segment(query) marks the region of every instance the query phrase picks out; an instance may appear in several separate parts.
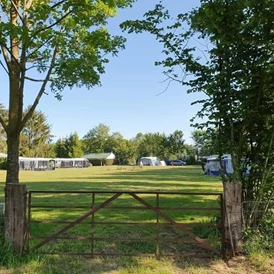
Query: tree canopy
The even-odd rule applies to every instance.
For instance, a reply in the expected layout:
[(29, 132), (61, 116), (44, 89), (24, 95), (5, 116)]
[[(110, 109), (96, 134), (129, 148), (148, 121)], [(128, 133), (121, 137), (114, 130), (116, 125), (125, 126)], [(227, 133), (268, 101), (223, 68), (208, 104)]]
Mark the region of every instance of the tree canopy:
[[(7, 183), (18, 183), (18, 171), (19, 135), (36, 108), (48, 85), (57, 98), (61, 99), (63, 90), (67, 87), (71, 88), (83, 86), (90, 88), (100, 84), (100, 75), (105, 72), (105, 64), (109, 61), (107, 54), (117, 55), (118, 51), (124, 48), (125, 39), (120, 36), (112, 36), (107, 29), (108, 18), (116, 16), (118, 8), (124, 8), (130, 6), (135, 0), (88, 0), (84, 1), (66, 0), (28, 0), (24, 1), (16, 0), (2, 0), (0, 4), (0, 41), (1, 53), (0, 65), (9, 82), (9, 112), (7, 121), (0, 115), (0, 122), (7, 135), (8, 157)], [(24, 98), (26, 82), (33, 82), (37, 88), (35, 98), (27, 113), (23, 113)]]
[(91, 152), (95, 153), (99, 153), (104, 152), (108, 139), (110, 136), (110, 127), (107, 126), (101, 123), (99, 125), (95, 127), (88, 131), (88, 133), (83, 137), (84, 151), (87, 152), (91, 153)]
[[(52, 141), (53, 136), (51, 133), (51, 127), (48, 123), (46, 117), (44, 113), (40, 111), (34, 111), (33, 115), (26, 123), (21, 133), (20, 139), (24, 141), (20, 143), (20, 150), (22, 156), (31, 157), (48, 157), (52, 156), (51, 147), (50, 145)], [(28, 113), (30, 106), (24, 111)]]
[(218, 135), (216, 131), (209, 131), (196, 129), (192, 132), (191, 137), (194, 142), (194, 145), (196, 149), (196, 153), (198, 157), (201, 156), (207, 156), (215, 154), (219, 152), (218, 141)]
[[(187, 159), (190, 157), (195, 158), (192, 149), (186, 150), (185, 141), (183, 138), (184, 134), (181, 130), (176, 130), (172, 133), (168, 135), (164, 133), (155, 132), (137, 133), (135, 137), (129, 140), (123, 137), (121, 133), (117, 132), (112, 132), (109, 126), (101, 123), (90, 130), (85, 135), (82, 140), (84, 152), (89, 153), (113, 152), (116, 156), (120, 164), (135, 164), (137, 160), (141, 157), (154, 156), (160, 159), (171, 158), (182, 158)], [(58, 140), (56, 148), (62, 151), (64, 141)]]
[[(201, 6), (185, 14), (179, 14), (173, 18), (163, 4), (156, 5), (154, 9), (146, 13), (143, 20), (127, 21), (121, 25), (125, 31), (138, 33), (146, 31), (152, 34), (163, 46), (163, 59), (154, 63), (158, 66), (162, 66), (166, 77), (172, 81), (176, 81), (188, 87), (188, 93), (201, 92), (205, 94), (206, 98), (193, 103), (202, 103), (201, 109), (196, 115), (202, 122), (193, 121), (195, 126), (201, 128), (208, 128), (217, 132), (219, 145), (216, 154), (227, 152), (231, 154), (234, 170), (234, 174), (228, 175), (222, 168), (223, 182), (228, 181), (234, 183), (241, 182), (243, 189), (242, 199), (249, 207), (245, 222), (250, 223), (254, 222), (259, 213), (265, 213), (273, 200), (274, 191), (273, 182), (274, 156), (272, 152), (274, 148), (274, 115), (274, 99), (273, 85), (274, 69), (273, 64), (274, 48), (273, 17), (274, 5), (273, 1), (241, 0), (201, 0)], [(248, 164), (250, 168), (250, 176), (245, 176), (245, 169)]]
[(77, 132), (73, 133), (72, 133), (68, 136), (64, 138), (59, 138), (55, 144), (54, 146), (55, 156), (58, 158), (82, 158), (83, 154), (83, 150), (82, 148), (83, 146), (81, 141), (77, 133)]

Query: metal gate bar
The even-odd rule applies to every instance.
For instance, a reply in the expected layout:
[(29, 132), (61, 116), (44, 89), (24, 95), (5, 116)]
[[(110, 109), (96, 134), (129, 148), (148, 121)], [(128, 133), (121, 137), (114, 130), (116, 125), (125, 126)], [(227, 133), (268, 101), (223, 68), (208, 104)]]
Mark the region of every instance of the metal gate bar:
[[(200, 254), (186, 253), (175, 254), (177, 253), (160, 254), (159, 243), (172, 241), (172, 239), (160, 239), (159, 234), (159, 230), (160, 226), (165, 226), (170, 225), (183, 232), (190, 239), (176, 239), (176, 242), (195, 242), (211, 252), (224, 255), (224, 226), (222, 208), (223, 210), (223, 199), (222, 194), (210, 193), (177, 192), (143, 191), (29, 191), (28, 204), (28, 229), (29, 227), (28, 239), (44, 239), (33, 248), (37, 249), (56, 239), (85, 241), (90, 240), (90, 253), (76, 252), (51, 252), (50, 254), (85, 255), (96, 256), (96, 255), (105, 256), (156, 256), (157, 259), (161, 256), (179, 256), (181, 257), (196, 256), (194, 257), (205, 256)], [(155, 254), (138, 254), (100, 253), (94, 252), (94, 243), (96, 240), (111, 241), (152, 241), (156, 243), (155, 250)], [(121, 238), (95, 237), (94, 225), (136, 225), (140, 226), (152, 225), (156, 225), (156, 233), (155, 237), (137, 238)], [(220, 208), (207, 208), (169, 207), (160, 207), (160, 195), (180, 195), (203, 196), (215, 196), (220, 198)], [(120, 210), (118, 209), (135, 210), (150, 210), (156, 214), (156, 218), (155, 222), (113, 222), (95, 221), (95, 213), (99, 210)], [(65, 205), (51, 206), (47, 206), (40, 204), (33, 204), (32, 199), (35, 194), (91, 194), (91, 206), (69, 206)], [(220, 212), (221, 224), (195, 223), (178, 223), (163, 212), (161, 210), (172, 211), (179, 211), (192, 210), (207, 211), (212, 210)], [(90, 209), (89, 211), (78, 218), (74, 221), (39, 221), (31, 220), (31, 211), (33, 208), (64, 209)], [(219, 227), (221, 232), (221, 251), (208, 244), (206, 240), (202, 239), (186, 228), (197, 226), (206, 226)], [(49, 224), (66, 224), (63, 228), (49, 236), (37, 236), (35, 237), (30, 235), (30, 227), (32, 223)], [(91, 232), (89, 237), (62, 236), (62, 234), (77, 224), (84, 224), (91, 225)], [(110, 203), (123, 194), (127, 194), (144, 206), (110, 206)], [(96, 194), (113, 194), (111, 198), (107, 199), (98, 206), (95, 205), (95, 200)], [(140, 197), (141, 194), (148, 195), (155, 195), (156, 201), (156, 206), (153, 206)], [(167, 222), (160, 222), (160, 217)], [(85, 220), (90, 216), (90, 221)]]

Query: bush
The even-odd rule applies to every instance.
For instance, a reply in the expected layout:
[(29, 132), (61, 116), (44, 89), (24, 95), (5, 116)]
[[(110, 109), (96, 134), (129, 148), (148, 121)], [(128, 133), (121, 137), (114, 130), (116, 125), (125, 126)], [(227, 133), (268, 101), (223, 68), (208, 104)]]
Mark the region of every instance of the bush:
[(244, 236), (245, 247), (245, 251), (249, 254), (256, 252), (265, 251), (270, 251), (268, 250), (274, 251), (274, 216), (265, 216), (265, 218), (261, 221), (259, 226), (255, 229), (249, 228), (246, 229), (243, 234)]
[(0, 209), (0, 236), (1, 234), (0, 239), (2, 236), (3, 234), (4, 236), (4, 216), (2, 212), (2, 209)]
[(196, 161), (194, 156), (190, 156), (186, 161), (187, 165), (198, 165), (201, 164)]
[(6, 158), (2, 158), (1, 160), (0, 158), (0, 169), (3, 170), (7, 170), (7, 159)]

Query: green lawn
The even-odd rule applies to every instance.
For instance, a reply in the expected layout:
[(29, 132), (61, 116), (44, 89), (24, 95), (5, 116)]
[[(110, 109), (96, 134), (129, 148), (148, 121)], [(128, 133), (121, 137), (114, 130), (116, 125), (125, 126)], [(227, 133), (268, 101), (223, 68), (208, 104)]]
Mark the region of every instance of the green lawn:
[[(127, 167), (92, 167), (85, 169), (58, 169), (54, 171), (40, 172), (25, 171), (20, 173), (20, 183), (26, 183), (28, 190), (47, 191), (51, 190), (88, 191), (172, 191), (198, 193), (222, 193), (222, 186), (219, 178), (204, 176), (200, 167), (145, 167), (141, 168)], [(34, 255), (23, 264), (11, 270), (0, 269), (4, 273), (87, 273), (215, 273), (211, 265), (217, 264), (222, 267), (226, 267), (220, 260), (192, 261), (179, 259), (165, 258), (158, 260), (154, 258), (126, 257), (114, 257), (105, 259), (100, 257), (91, 258), (63, 256), (46, 256)], [(155, 225), (138, 226), (134, 225), (127, 226), (123, 225), (94, 225), (93, 236), (102, 238), (109, 237), (116, 239), (120, 237), (141, 238), (156, 237), (173, 239), (160, 243), (160, 253), (199, 252), (199, 247), (182, 244), (179, 240), (186, 235), (171, 226), (163, 226), (157, 229)], [(155, 243), (135, 240), (134, 242), (126, 241), (115, 241), (111, 242), (95, 241), (93, 248), (96, 253), (155, 253)], [(155, 222), (156, 216), (155, 212), (140, 210), (105, 210), (98, 211), (94, 216), (94, 221), (123, 222)], [(158, 206), (165, 207), (193, 207), (202, 208), (219, 206), (219, 202), (216, 196), (196, 195), (162, 195)], [(33, 194), (32, 205), (57, 206), (61, 205), (91, 207), (91, 194), (46, 194)], [(32, 221), (73, 221), (90, 209), (87, 208), (71, 209), (62, 209), (32, 208)], [(220, 213), (213, 211), (192, 210), (180, 211), (171, 211), (163, 210), (163, 212), (178, 222), (187, 223), (206, 223)], [(60, 240), (48, 244), (40, 250), (49, 251), (90, 252), (91, 246), (90, 241)], [(33, 223), (31, 227), (31, 236), (42, 236), (49, 235), (64, 227), (64, 224), (49, 224)], [(220, 236), (214, 227), (205, 228), (197, 226), (191, 229), (194, 233), (202, 238), (208, 238), (217, 248), (220, 243), (216, 240)], [(90, 224), (82, 224), (74, 227), (66, 232), (65, 236), (73, 236), (90, 237), (92, 229)], [(143, 206), (128, 195), (123, 195), (110, 204), (114, 206)], [(0, 170), (0, 203), (4, 198), (3, 192), (5, 176), (5, 172)], [(147, 202), (154, 206), (156, 205), (156, 195), (139, 195)], [(95, 204), (98, 205), (112, 195), (109, 194), (96, 195)], [(31, 243), (31, 248), (41, 240), (34, 239)], [(205, 263), (211, 271), (205, 270), (201, 264)], [(90, 217), (83, 222), (90, 222)], [(166, 221), (159, 218), (160, 223)]]
[[(130, 190), (153, 191), (169, 191), (216, 192), (222, 192), (222, 187), (219, 178), (204, 176), (200, 167), (143, 167), (142, 169), (131, 167), (126, 167), (106, 166), (104, 167), (92, 167), (85, 169), (57, 169), (54, 171), (22, 171), (20, 174), (20, 183), (26, 183), (29, 190)], [(5, 178), (5, 171), (0, 171), (0, 188), (3, 189)], [(3, 191), (1, 191), (0, 198), (3, 201)]]

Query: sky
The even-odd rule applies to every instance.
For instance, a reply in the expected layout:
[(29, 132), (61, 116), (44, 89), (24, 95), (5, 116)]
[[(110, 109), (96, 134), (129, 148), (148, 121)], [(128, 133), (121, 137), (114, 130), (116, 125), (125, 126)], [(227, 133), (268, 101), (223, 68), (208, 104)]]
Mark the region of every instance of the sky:
[[(124, 9), (119, 11), (119, 15), (115, 18), (110, 20), (108, 28), (111, 34), (122, 35), (127, 38), (126, 49), (120, 52), (118, 57), (109, 57), (110, 61), (106, 68), (106, 72), (101, 78), (102, 86), (91, 89), (81, 88), (66, 89), (63, 94), (63, 99), (59, 102), (47, 88), (48, 95), (43, 96), (37, 108), (47, 116), (48, 123), (52, 126), (52, 133), (56, 140), (76, 131), (81, 138), (91, 129), (101, 123), (110, 127), (111, 132), (119, 132), (127, 139), (133, 138), (138, 133), (157, 132), (169, 134), (177, 130), (183, 130), (186, 143), (192, 143), (191, 133), (194, 129), (190, 127), (190, 120), (200, 108), (198, 105), (191, 106), (192, 102), (200, 98), (201, 94), (187, 94), (185, 87), (177, 83), (172, 83), (167, 90), (163, 92), (166, 88), (165, 78), (160, 67), (155, 67), (154, 62), (161, 59), (161, 51), (162, 47), (150, 34), (127, 34), (120, 31), (119, 24), (125, 20), (140, 19), (147, 10), (152, 9), (159, 0), (138, 0), (131, 9)], [(163, 0), (163, 4), (173, 13), (184, 13), (199, 5), (199, 0)], [(26, 90), (24, 101), (25, 106), (32, 103), (38, 87), (29, 83)], [(1, 84), (2, 90), (1, 101), (7, 108), (8, 104), (8, 93), (3, 92), (9, 88), (7, 78)], [(1, 80), (4, 72), (0, 71)]]

